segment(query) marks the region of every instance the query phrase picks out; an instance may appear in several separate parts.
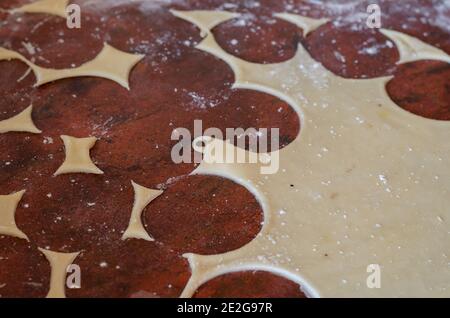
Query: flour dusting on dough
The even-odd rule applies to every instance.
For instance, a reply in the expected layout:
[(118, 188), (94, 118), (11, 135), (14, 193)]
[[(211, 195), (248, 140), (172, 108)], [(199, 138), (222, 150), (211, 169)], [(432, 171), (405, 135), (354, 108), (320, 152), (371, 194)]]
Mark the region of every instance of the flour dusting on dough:
[[(290, 104), (297, 112), (302, 121), (302, 131), (295, 141), (279, 151), (280, 173), (262, 177), (258, 165), (226, 164), (207, 164), (213, 160), (205, 160), (193, 173), (216, 175), (231, 179), (244, 186), (256, 196), (263, 208), (265, 217), (263, 229), (253, 241), (237, 250), (217, 255), (186, 254), (192, 268), (192, 276), (181, 297), (192, 296), (200, 285), (217, 276), (243, 270), (264, 270), (273, 272), (298, 282), (307, 294), (314, 297), (403, 297), (410, 296), (441, 297), (450, 296), (450, 276), (448, 271), (450, 243), (449, 231), (450, 147), (448, 140), (450, 123), (422, 118), (405, 111), (393, 103), (386, 92), (385, 85), (391, 78), (378, 78), (367, 80), (344, 79), (333, 74), (312, 58), (301, 44), (294, 59), (283, 63), (264, 65), (247, 62), (228, 54), (217, 44), (212, 33), (203, 29), (207, 36), (197, 47), (222, 59), (233, 69), (236, 79), (235, 88), (252, 89), (272, 94)], [(366, 286), (367, 269), (370, 264), (380, 264), (383, 288), (371, 289)], [(178, 17), (187, 17), (202, 29), (205, 22), (199, 15), (182, 12)], [(220, 140), (215, 140), (210, 147), (235, 147)], [(219, 14), (210, 11), (209, 20), (215, 15), (221, 20)], [(445, 61), (448, 57), (443, 52), (438, 58)]]

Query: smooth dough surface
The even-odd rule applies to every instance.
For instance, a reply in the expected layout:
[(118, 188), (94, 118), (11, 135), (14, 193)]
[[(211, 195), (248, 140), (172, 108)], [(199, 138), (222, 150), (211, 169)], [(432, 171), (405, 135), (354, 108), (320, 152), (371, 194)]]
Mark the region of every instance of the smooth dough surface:
[(316, 19), (300, 16), (295, 14), (283, 13), (273, 15), (276, 17), (285, 20), (294, 24), (301, 28), (303, 31), (303, 36), (307, 36), (309, 33), (330, 21), (327, 19)]
[(90, 157), (90, 149), (93, 148), (97, 140), (95, 137), (79, 138), (63, 135), (61, 137), (62, 141), (63, 140), (65, 148), (65, 160), (63, 163), (55, 173), (55, 176), (63, 174), (74, 173), (82, 173), (103, 174), (103, 171), (98, 168), (92, 161)]
[(67, 269), (74, 261), (80, 252), (72, 253), (63, 253), (55, 252), (45, 249), (39, 248), (39, 251), (45, 255), (50, 264), (51, 268), (51, 274), (49, 291), (46, 297), (49, 298), (66, 298), (65, 291), (66, 283)]
[(132, 181), (132, 185), (134, 190), (135, 197), (132, 211), (128, 227), (127, 228), (122, 237), (122, 241), (123, 240), (131, 238), (141, 239), (149, 241), (154, 241), (154, 239), (148, 234), (143, 225), (141, 217), (143, 211), (149, 203), (159, 196), (164, 192), (162, 191), (149, 189), (138, 184)]
[[(180, 17), (197, 25), (207, 37), (196, 47), (222, 59), (234, 70), (236, 81), (233, 88), (252, 89), (271, 94), (289, 103), (297, 112), (302, 122), (300, 135), (291, 144), (277, 152), (280, 159), (280, 170), (274, 175), (261, 175), (259, 164), (211, 163), (214, 149), (218, 147), (231, 148), (235, 147), (217, 139), (205, 146), (204, 160), (194, 173), (216, 175), (231, 179), (244, 186), (256, 196), (263, 208), (265, 217), (263, 228), (254, 240), (237, 250), (218, 255), (186, 254), (191, 266), (192, 276), (181, 297), (191, 297), (198, 287), (214, 277), (232, 272), (246, 270), (267, 270), (298, 282), (309, 296), (316, 297), (450, 297), (450, 123), (422, 118), (399, 108), (388, 96), (385, 86), (390, 77), (363, 80), (345, 79), (333, 74), (312, 58), (301, 44), (294, 59), (282, 63), (265, 65), (246, 62), (227, 53), (217, 44), (212, 33), (205, 27), (225, 21), (224, 13), (206, 12), (201, 16), (196, 12), (175, 13)], [(404, 43), (414, 51), (417, 58), (427, 57), (429, 49), (411, 37), (384, 32), (390, 35), (400, 49)], [(370, 264), (378, 264), (381, 269), (381, 288), (368, 288), (366, 282), (370, 274), (367, 270)], [(434, 59), (448, 61), (448, 55), (433, 50)], [(245, 151), (237, 147), (234, 152)], [(312, 22), (309, 18), (301, 23)]]
[(30, 106), (20, 113), (8, 119), (0, 121), (0, 134), (11, 132), (27, 132), (37, 134), (42, 133), (34, 124), (32, 118), (32, 106)]
[(207, 36), (214, 27), (227, 20), (239, 17), (240, 15), (236, 13), (227, 12), (223, 11), (216, 11), (211, 14), (211, 12), (202, 10), (187, 11), (169, 10), (173, 15), (179, 18), (190, 22), (200, 28), (201, 35), (202, 37)]
[(11, 12), (36, 13), (45, 13), (53, 15), (56, 15), (61, 17), (66, 18), (67, 15), (66, 10), (67, 5), (68, 7), (69, 0), (38, 0), (25, 5), (16, 9), (11, 10)]
[(8, 195), (0, 195), (0, 235), (6, 235), (28, 240), (28, 238), (17, 226), (15, 220), (15, 214), (17, 207), (23, 196), (26, 190), (23, 190), (16, 193)]
[(39, 86), (44, 84), (62, 79), (89, 76), (98, 77), (108, 79), (117, 83), (129, 90), (129, 75), (134, 66), (143, 59), (144, 55), (125, 53), (105, 43), (103, 48), (99, 54), (92, 60), (85, 63), (76, 68), (60, 69), (54, 69), (41, 67), (36, 65), (17, 52), (0, 47), (0, 60), (6, 60), (17, 59), (28, 65), (33, 71), (37, 79), (35, 86)]
[(443, 51), (409, 35), (401, 33), (397, 31), (389, 30), (385, 29), (381, 29), (380, 32), (390, 39), (395, 42), (399, 51), (400, 55), (400, 59), (398, 62), (398, 64), (406, 63), (421, 60), (437, 60), (444, 61), (450, 64), (450, 56)]

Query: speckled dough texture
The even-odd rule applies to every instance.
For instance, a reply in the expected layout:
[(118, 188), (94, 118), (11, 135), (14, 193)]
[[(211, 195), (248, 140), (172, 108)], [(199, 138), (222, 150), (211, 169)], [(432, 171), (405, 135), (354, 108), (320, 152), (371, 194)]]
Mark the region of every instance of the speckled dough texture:
[[(383, 30), (370, 30), (365, 24), (367, 1), (253, 1), (177, 0), (170, 1), (74, 0), (82, 9), (82, 29), (68, 29), (60, 6), (53, 12), (14, 10), (32, 3), (28, 0), (4, 0), (0, 5), (0, 45), (4, 59), (0, 63), (0, 200), (6, 217), (0, 218), (5, 233), (0, 234), (0, 297), (299, 297), (312, 296), (448, 296), (448, 203), (448, 144), (446, 140), (450, 110), (448, 54), (450, 50), (449, 8), (443, 1), (379, 1), (383, 14)], [(204, 127), (280, 128), (281, 172), (265, 179), (247, 169), (173, 163), (169, 154), (175, 142), (169, 139), (174, 128), (185, 127), (192, 130), (194, 121), (200, 119)], [(101, 174), (74, 172), (53, 176), (67, 156), (62, 136), (97, 140), (87, 155)], [(101, 67), (88, 73), (87, 69), (106, 49), (128, 58), (119, 74)], [(63, 268), (72, 262), (80, 267), (83, 281), (80, 289), (63, 288)], [(365, 286), (366, 265), (382, 262), (382, 289), (369, 291)], [(203, 29), (198, 27), (198, 19), (183, 20), (170, 12), (188, 12), (194, 10), (214, 10)], [(43, 82), (41, 69), (64, 75)], [(125, 234), (130, 225), (137, 226), (130, 238)], [(146, 189), (147, 196), (137, 196), (136, 189)], [(290, 224), (291, 229), (283, 233), (281, 223)], [(288, 248), (294, 239), (299, 243), (296, 250)], [(217, 12), (229, 12), (215, 22)], [(289, 175), (288, 185), (282, 174), (284, 168)], [(405, 274), (412, 287), (405, 290)], [(291, 230), (295, 221), (300, 227), (298, 231)]]
[[(390, 78), (364, 80), (346, 79), (336, 76), (312, 59), (303, 47), (299, 46), (296, 57), (284, 63), (261, 65), (244, 61), (228, 54), (218, 45), (208, 28), (231, 18), (222, 12), (200, 11), (172, 11), (177, 16), (196, 24), (207, 36), (197, 47), (226, 61), (234, 71), (236, 79), (234, 87), (253, 89), (278, 96), (295, 108), (302, 119), (302, 131), (295, 141), (282, 150), (271, 153), (272, 160), (281, 158), (279, 172), (263, 175), (260, 165), (222, 162), (216, 154), (245, 152), (217, 138), (205, 146), (203, 162), (193, 173), (217, 175), (231, 179), (245, 186), (257, 196), (265, 212), (264, 227), (254, 240), (240, 249), (224, 254), (207, 256), (187, 254), (193, 274), (182, 296), (191, 296), (201, 284), (214, 277), (243, 269), (272, 271), (298, 281), (309, 295), (316, 297), (421, 297), (450, 297), (449, 257), (447, 253), (450, 249), (448, 224), (444, 221), (450, 218), (448, 207), (450, 195), (450, 148), (447, 140), (450, 133), (450, 123), (421, 118), (403, 110), (393, 103), (384, 89)], [(413, 61), (427, 58), (448, 62), (448, 55), (411, 37), (382, 29), (400, 49), (401, 61)], [(383, 288), (368, 288), (367, 283), (367, 267), (372, 264), (379, 266), (383, 277)], [(298, 15), (297, 19), (311, 31), (327, 21), (306, 19)], [(427, 198), (420, 196), (427, 191)]]

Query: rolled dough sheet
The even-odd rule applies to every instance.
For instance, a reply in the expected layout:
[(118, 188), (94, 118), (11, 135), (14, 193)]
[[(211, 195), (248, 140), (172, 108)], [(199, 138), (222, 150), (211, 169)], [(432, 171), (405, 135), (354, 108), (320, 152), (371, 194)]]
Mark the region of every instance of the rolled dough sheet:
[(32, 117), (32, 107), (31, 105), (18, 114), (8, 119), (0, 121), (0, 134), (11, 132), (26, 132), (38, 134), (42, 132), (34, 124)]
[(46, 13), (52, 15), (56, 15), (61, 17), (66, 18), (67, 14), (66, 13), (66, 8), (69, 4), (69, 0), (38, 0), (22, 6), (18, 8), (11, 10), (12, 13), (18, 12), (27, 13)]
[(144, 187), (132, 181), (132, 185), (134, 190), (135, 197), (132, 211), (128, 227), (127, 228), (122, 237), (122, 240), (135, 238), (136, 239), (143, 239), (149, 241), (154, 241), (154, 239), (148, 234), (143, 225), (141, 219), (143, 210), (147, 207), (148, 204), (163, 193), (163, 191), (150, 189)]
[(129, 75), (134, 66), (143, 59), (144, 55), (125, 53), (105, 43), (103, 48), (99, 54), (92, 60), (83, 64), (77, 68), (57, 69), (44, 68), (36, 65), (17, 52), (0, 47), (0, 60), (6, 60), (17, 59), (28, 65), (33, 71), (37, 79), (35, 86), (40, 86), (44, 84), (62, 79), (68, 78), (90, 76), (98, 77), (108, 79), (117, 83), (129, 90)]
[[(297, 55), (284, 63), (264, 65), (247, 62), (228, 54), (216, 42), (210, 28), (230, 18), (223, 12), (174, 12), (173, 13), (196, 25), (206, 37), (197, 47), (223, 60), (234, 70), (236, 81), (233, 88), (252, 89), (271, 94), (289, 103), (297, 111), (302, 123), (302, 130), (294, 142), (279, 151), (280, 168), (277, 174), (261, 175), (259, 165), (230, 163), (210, 163), (214, 147), (235, 147), (220, 140), (214, 140), (205, 149), (204, 160), (194, 173), (216, 175), (231, 179), (249, 189), (257, 198), (263, 207), (265, 218), (262, 230), (253, 241), (237, 250), (217, 255), (186, 254), (191, 266), (192, 276), (181, 297), (192, 296), (198, 287), (214, 277), (232, 272), (246, 270), (267, 270), (298, 282), (310, 297), (400, 297), (405, 296), (450, 297), (450, 148), (450, 123), (423, 118), (401, 109), (388, 96), (385, 87), (390, 77), (364, 80), (345, 79), (333, 74), (312, 58), (303, 46), (299, 45)], [(402, 61), (426, 58), (448, 61), (448, 55), (412, 37), (385, 30), (385, 34), (395, 41), (400, 50)], [(381, 288), (369, 288), (366, 283), (369, 275), (367, 271), (371, 264), (379, 264), (381, 271)], [(319, 21), (284, 15), (277, 15), (310, 30), (320, 25)], [(237, 147), (234, 152), (245, 151)]]
[(60, 137), (63, 140), (65, 148), (65, 160), (63, 163), (55, 173), (55, 176), (63, 174), (74, 173), (82, 173), (103, 174), (103, 171), (98, 168), (92, 161), (90, 157), (90, 151), (94, 146), (97, 140), (95, 137), (79, 138), (64, 135)]

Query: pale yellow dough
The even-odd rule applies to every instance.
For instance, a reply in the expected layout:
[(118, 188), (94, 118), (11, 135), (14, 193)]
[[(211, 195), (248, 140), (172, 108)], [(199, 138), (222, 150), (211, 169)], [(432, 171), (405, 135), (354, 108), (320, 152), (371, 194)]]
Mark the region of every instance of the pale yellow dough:
[(17, 226), (15, 220), (15, 214), (17, 207), (23, 196), (25, 189), (16, 193), (9, 195), (0, 195), (0, 235), (6, 235), (16, 237), (22, 239), (28, 240), (28, 238)]
[(52, 15), (56, 15), (65, 18), (67, 17), (66, 8), (69, 4), (69, 0), (38, 0), (25, 5), (16, 9), (11, 10), (11, 12), (34, 13), (46, 13)]
[(382, 29), (381, 33), (395, 42), (399, 51), (400, 55), (400, 59), (398, 62), (398, 64), (406, 63), (421, 60), (440, 60), (445, 62), (450, 63), (450, 56), (443, 51), (409, 35), (398, 32), (397, 31)]
[(63, 163), (55, 173), (55, 176), (63, 174), (74, 173), (82, 173), (103, 174), (103, 171), (98, 168), (92, 161), (90, 157), (90, 149), (93, 148), (97, 140), (95, 137), (81, 138), (77, 138), (69, 136), (63, 135), (61, 137), (62, 141), (63, 140), (65, 148), (65, 160)]
[(228, 12), (223, 12), (217, 11), (212, 14), (208, 11), (199, 10), (186, 12), (187, 11), (169, 10), (175, 16), (190, 22), (196, 25), (200, 28), (201, 34), (202, 37), (207, 36), (211, 31), (214, 27), (218, 25), (224, 21), (239, 17), (240, 14)]
[(159, 190), (154, 190), (146, 188), (132, 181), (132, 185), (135, 193), (134, 203), (128, 227), (127, 228), (122, 237), (122, 240), (128, 239), (130, 238), (141, 239), (149, 241), (154, 241), (154, 239), (148, 234), (143, 225), (141, 219), (143, 210), (145, 209), (148, 204), (164, 192)]
[[(246, 270), (264, 270), (279, 274), (299, 283), (308, 295), (314, 297), (400, 297), (407, 296), (450, 297), (450, 123), (422, 118), (405, 111), (392, 102), (384, 88), (390, 77), (364, 80), (345, 79), (333, 74), (312, 58), (301, 44), (294, 59), (279, 64), (265, 65), (246, 62), (227, 53), (217, 44), (209, 27), (227, 20), (223, 12), (190, 12), (174, 12), (177, 16), (197, 25), (207, 37), (197, 47), (222, 59), (234, 70), (236, 81), (233, 88), (250, 89), (272, 94), (289, 103), (297, 112), (301, 120), (301, 131), (296, 140), (278, 152), (280, 163), (279, 173), (262, 176), (259, 164), (208, 164), (205, 159), (193, 174), (211, 174), (228, 178), (244, 186), (256, 196), (263, 208), (265, 220), (261, 231), (253, 241), (234, 251), (217, 255), (186, 254), (193, 274), (181, 297), (192, 296), (198, 287), (214, 277), (232, 272)], [(448, 62), (448, 55), (425, 47), (414, 39), (384, 30), (401, 49), (404, 44), (416, 58), (433, 57)], [(370, 264), (378, 264), (381, 269), (381, 288), (368, 288), (366, 282), (369, 275), (367, 269)], [(206, 146), (205, 157), (211, 156), (213, 147), (235, 147), (218, 139)], [(310, 20), (297, 16), (297, 25), (318, 26)], [(402, 60), (409, 60), (410, 54), (402, 51)], [(292, 14), (287, 20), (293, 21)]]
[(8, 119), (0, 121), (0, 134), (11, 132), (26, 132), (38, 134), (42, 132), (34, 124), (32, 118), (32, 107), (31, 105), (20, 113)]
[(80, 252), (72, 253), (61, 253), (39, 248), (39, 251), (43, 253), (49, 262), (51, 267), (51, 271), (50, 286), (49, 291), (46, 297), (49, 298), (66, 298), (65, 291), (66, 283), (67, 269), (74, 261)]
[(145, 55), (125, 53), (105, 43), (103, 48), (99, 54), (92, 60), (83, 64), (77, 68), (57, 69), (44, 68), (36, 65), (17, 52), (5, 49), (0, 47), (0, 60), (7, 60), (16, 59), (20, 60), (29, 66), (33, 71), (37, 79), (35, 86), (39, 86), (44, 84), (62, 79), (68, 78), (90, 76), (98, 77), (108, 79), (117, 83), (129, 90), (129, 74), (134, 67)]

